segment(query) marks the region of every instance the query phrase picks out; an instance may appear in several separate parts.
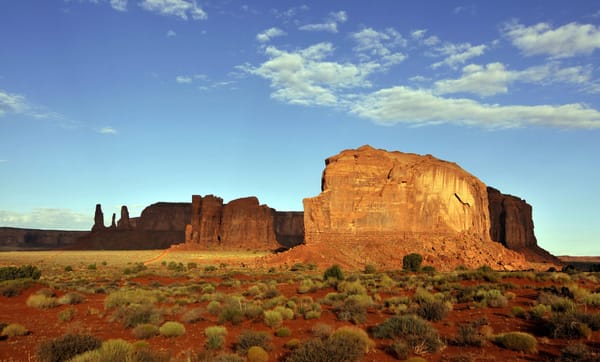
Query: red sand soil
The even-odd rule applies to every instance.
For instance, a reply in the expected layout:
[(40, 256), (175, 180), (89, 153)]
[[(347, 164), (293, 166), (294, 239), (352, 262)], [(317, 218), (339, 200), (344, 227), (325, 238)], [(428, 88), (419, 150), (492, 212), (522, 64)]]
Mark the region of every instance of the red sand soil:
[[(9, 338), (0, 342), (0, 361), (35, 361), (37, 348), (40, 342), (72, 332), (90, 334), (103, 340), (121, 338), (131, 342), (135, 341), (130, 329), (125, 329), (117, 322), (109, 322), (110, 313), (104, 310), (105, 294), (87, 294), (84, 303), (72, 306), (62, 306), (44, 311), (26, 306), (27, 297), (42, 287), (36, 286), (15, 297), (0, 296), (0, 322), (22, 324), (32, 332), (26, 336)], [(459, 324), (485, 317), (495, 333), (514, 331), (532, 331), (531, 321), (511, 317), (510, 310), (513, 306), (521, 306), (527, 309), (537, 297), (538, 293), (532, 287), (549, 286), (551, 282), (540, 283), (524, 279), (503, 279), (502, 282), (517, 285), (512, 291), (517, 297), (504, 308), (473, 308), (472, 304), (456, 304), (452, 312), (442, 321), (433, 324), (442, 337), (450, 341), (454, 338)], [(457, 356), (467, 357), (475, 361), (542, 361), (556, 358), (569, 341), (554, 339), (538, 338), (538, 354), (527, 354), (505, 350), (489, 343), (483, 348), (453, 346), (450, 342), (443, 351), (425, 356), (428, 361), (445, 361)], [(203, 349), (205, 341), (204, 328), (218, 324), (217, 318), (206, 313), (207, 320), (192, 324), (185, 323), (186, 335), (174, 338), (155, 337), (147, 341), (153, 350), (169, 352), (175, 358), (190, 350), (199, 351)], [(321, 304), (323, 311), (320, 319), (306, 320), (299, 318), (289, 321), (284, 321), (283, 325), (293, 331), (290, 337), (273, 337), (273, 350), (269, 353), (271, 361), (281, 361), (287, 352), (283, 344), (293, 338), (304, 340), (312, 337), (311, 328), (317, 323), (325, 323), (337, 327), (350, 324), (348, 322), (338, 321), (330, 306)], [(227, 323), (226, 350), (233, 351), (233, 345), (240, 332), (247, 329), (274, 332), (261, 321), (246, 321), (236, 326)], [(311, 296), (316, 302), (335, 289), (323, 288), (313, 293), (297, 294), (298, 284), (278, 284), (278, 289), (287, 299), (296, 296)], [(129, 280), (144, 285), (159, 282), (162, 286), (174, 283), (184, 284), (191, 279), (159, 276), (135, 277)], [(365, 356), (364, 361), (397, 361), (383, 350), (392, 340), (375, 340), (376, 348)], [(373, 309), (368, 312), (368, 323), (358, 326), (366, 330), (392, 316), (389, 312)], [(76, 315), (71, 322), (59, 322), (58, 312), (71, 307), (76, 309)], [(594, 332), (588, 343), (600, 345), (600, 332)], [(251, 282), (253, 277), (239, 273), (232, 278)], [(599, 284), (587, 281), (585, 287), (592, 290), (598, 289)], [(217, 289), (226, 293), (241, 292), (233, 288), (221, 287)], [(183, 308), (206, 307), (207, 302), (187, 305)], [(212, 281), (221, 282), (219, 276), (210, 279), (192, 280), (196, 282)], [(412, 295), (401, 291), (395, 294), (387, 293), (386, 298), (393, 295)], [(464, 285), (484, 282), (464, 281)], [(180, 314), (166, 317), (178, 320)], [(252, 283), (245, 283), (242, 289), (246, 290)]]

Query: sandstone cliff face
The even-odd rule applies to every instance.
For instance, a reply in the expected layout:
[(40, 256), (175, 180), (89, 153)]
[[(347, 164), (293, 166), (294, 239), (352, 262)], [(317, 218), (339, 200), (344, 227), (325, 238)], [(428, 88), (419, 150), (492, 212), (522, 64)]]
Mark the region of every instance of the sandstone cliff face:
[(97, 204), (95, 210), (94, 220), (94, 224), (92, 227), (92, 232), (102, 231), (106, 228), (104, 224), (104, 216), (100, 204)]
[(64, 247), (75, 243), (77, 239), (87, 234), (89, 232), (81, 231), (42, 230), (36, 229), (28, 229), (5, 227), (0, 227), (0, 250), (19, 250), (52, 249)]
[(131, 230), (132, 228), (132, 224), (130, 220), (129, 214), (127, 206), (123, 205), (121, 208), (121, 216), (117, 224), (117, 228), (120, 230)]
[(222, 199), (211, 195), (202, 197), (195, 194), (192, 198), (192, 216), (191, 221), (186, 230), (186, 244), (193, 247), (206, 248), (214, 247), (228, 249), (273, 250), (279, 247), (276, 240), (273, 221), (274, 217), (274, 211), (265, 205), (260, 205), (257, 197), (251, 197), (234, 200), (224, 205)]
[(275, 235), (278, 242), (282, 247), (289, 248), (302, 244), (304, 241), (304, 212), (282, 211), (276, 211), (274, 218)]
[(395, 239), (404, 234), (449, 234), (466, 233), (474, 235), (483, 240), (489, 240), (489, 215), (486, 188), (484, 184), (455, 164), (439, 160), (433, 157), (378, 150), (367, 145), (355, 150), (347, 150), (327, 159), (322, 181), (322, 192), (318, 197), (304, 199), (304, 219), (306, 244), (322, 242), (349, 242), (379, 239), (386, 240)]
[(141, 230), (164, 231), (179, 231), (183, 232), (185, 230), (185, 226), (189, 221), (191, 217), (191, 205), (188, 203), (179, 203), (159, 202), (146, 207), (142, 212), (137, 224), (137, 228)]

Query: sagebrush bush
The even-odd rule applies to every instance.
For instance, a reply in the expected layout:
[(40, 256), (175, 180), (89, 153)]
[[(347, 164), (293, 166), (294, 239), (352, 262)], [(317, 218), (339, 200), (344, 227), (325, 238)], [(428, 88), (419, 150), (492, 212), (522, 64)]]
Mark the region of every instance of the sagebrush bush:
[(157, 336), (159, 333), (159, 327), (153, 324), (147, 323), (142, 323), (144, 324), (139, 324), (132, 329), (132, 333), (135, 338), (138, 339), (148, 339)]
[(159, 329), (159, 334), (166, 337), (176, 337), (184, 335), (186, 332), (185, 326), (182, 324), (178, 322), (172, 321), (166, 321)]
[(213, 350), (217, 350), (222, 348), (225, 343), (225, 338), (228, 333), (227, 329), (222, 326), (211, 326), (204, 329), (204, 333), (206, 337), (206, 345), (207, 349)]
[(58, 298), (58, 304), (65, 305), (67, 304), (72, 305), (83, 303), (85, 301), (85, 297), (81, 294), (76, 292), (71, 292), (64, 294), (62, 297)]
[(481, 327), (488, 324), (487, 320), (484, 318), (460, 325), (457, 330), (457, 335), (455, 341), (457, 345), (462, 346), (471, 346), (480, 347), (484, 345), (487, 339), (485, 335), (481, 331)]
[(533, 335), (523, 332), (509, 332), (498, 335), (494, 337), (494, 342), (500, 346), (507, 349), (529, 353), (533, 353), (537, 352), (537, 341)]
[(204, 320), (204, 319), (203, 315), (205, 311), (202, 307), (198, 307), (189, 310), (184, 313), (181, 317), (181, 321), (188, 323), (195, 323)]
[(100, 339), (88, 335), (68, 334), (61, 337), (42, 342), (39, 346), (37, 355), (40, 362), (61, 362), (66, 361), (75, 356), (86, 352), (100, 348), (102, 343)]
[(285, 327), (280, 327), (275, 331), (275, 335), (278, 337), (289, 337), (291, 334), (291, 332), (289, 328)]
[(58, 306), (58, 300), (54, 297), (48, 296), (41, 294), (34, 294), (27, 298), (26, 302), (27, 306), (39, 309), (49, 309)]
[(282, 314), (277, 311), (272, 310), (268, 311), (264, 311), (264, 320), (266, 325), (272, 328), (276, 328), (282, 325), (282, 319), (283, 321)]
[(271, 337), (268, 333), (263, 331), (244, 330), (238, 337), (235, 345), (235, 349), (238, 354), (243, 355), (247, 355), (248, 350), (253, 346), (258, 346), (263, 348), (264, 350), (269, 351), (271, 350)]
[(0, 335), (9, 337), (22, 336), (29, 334), (29, 332), (26, 327), (20, 324), (16, 323), (11, 323), (1, 329), (1, 331)]
[(449, 303), (438, 300), (432, 300), (430, 301), (424, 301), (419, 304), (416, 309), (416, 314), (425, 319), (431, 321), (439, 321), (445, 318), (448, 313), (451, 309)]
[(554, 338), (560, 338), (571, 339), (586, 338), (590, 336), (592, 332), (589, 326), (581, 321), (579, 317), (576, 313), (571, 312), (567, 313), (553, 313), (549, 320), (548, 324), (550, 331), (550, 336)]
[(134, 304), (128, 305), (120, 306), (112, 313), (112, 321), (120, 321), (124, 328), (132, 328), (140, 324), (150, 323), (153, 324), (160, 324), (163, 319), (163, 311), (152, 304)]
[(34, 284), (33, 280), (29, 278), (23, 278), (25, 279), (8, 280), (0, 281), (0, 295), (7, 297), (12, 297), (20, 295), (24, 291), (29, 288)]
[(113, 292), (106, 296), (104, 304), (105, 309), (110, 309), (115, 308), (121, 306), (133, 305), (146, 304), (153, 304), (159, 301), (159, 292), (155, 291), (151, 291), (143, 289), (137, 289), (135, 290), (120, 290)]
[(319, 362), (323, 361), (334, 362), (353, 362), (360, 361), (369, 349), (373, 347), (373, 342), (369, 339), (366, 333), (361, 329), (353, 327), (342, 327), (335, 331), (326, 339), (322, 339), (314, 338), (301, 342), (299, 346), (292, 350), (287, 360), (289, 362)]
[(207, 308), (207, 310), (211, 315), (218, 316), (221, 310), (221, 303), (215, 300), (213, 300), (209, 302), (206, 308)]
[(351, 321), (356, 324), (366, 323), (367, 317), (367, 305), (355, 299), (351, 298), (347, 298), (341, 303), (335, 306), (334, 311), (338, 319), (346, 321)]
[(63, 322), (67, 322), (72, 320), (74, 317), (76, 313), (76, 312), (75, 308), (71, 307), (68, 308), (63, 310), (59, 312), (58, 313), (58, 319)]
[(432, 352), (438, 351), (444, 344), (435, 328), (426, 321), (414, 314), (399, 316), (393, 316), (373, 328), (372, 333), (375, 338), (400, 338), (406, 341), (416, 354)]

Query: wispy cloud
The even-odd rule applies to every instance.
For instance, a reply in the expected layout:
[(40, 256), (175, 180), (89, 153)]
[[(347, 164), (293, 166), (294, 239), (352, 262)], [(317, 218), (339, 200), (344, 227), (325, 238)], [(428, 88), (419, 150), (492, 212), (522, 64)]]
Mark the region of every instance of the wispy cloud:
[(454, 68), (472, 58), (483, 55), (487, 47), (486, 45), (480, 45), (474, 46), (469, 43), (454, 44), (452, 43), (445, 43), (445, 44), (435, 49), (439, 54), (447, 56), (444, 60), (432, 64), (432, 68), (436, 69), (441, 66), (444, 65)]
[(127, 10), (127, 0), (110, 0), (111, 7), (116, 10), (119, 11), (123, 11), (123, 12)]
[(338, 25), (347, 21), (347, 13), (344, 11), (340, 11), (336, 12), (331, 12), (324, 22), (322, 23), (307, 24), (299, 27), (299, 30), (308, 31), (324, 31), (328, 32), (337, 33), (338, 31)]
[(557, 106), (553, 105), (539, 105), (531, 106), (486, 104), (465, 98), (446, 98), (435, 95), (431, 91), (423, 89), (417, 89), (401, 86), (397, 86), (380, 90), (365, 96), (355, 102), (349, 112), (380, 124), (389, 125), (400, 123), (415, 124), (452, 124), (474, 126), (486, 128), (502, 128), (521, 127), (531, 125), (549, 126), (567, 128), (579, 128), (596, 129), (600, 128), (600, 112), (578, 103)]
[(180, 84), (191, 84), (196, 81), (201, 80), (207, 80), (208, 78), (206, 75), (202, 74), (196, 74), (192, 75), (180, 75), (176, 76), (175, 81)]
[(504, 25), (503, 30), (505, 35), (512, 43), (516, 47), (526, 56), (543, 55), (547, 55), (554, 58), (564, 58), (571, 57), (582, 54), (587, 55), (592, 54), (596, 49), (600, 48), (600, 27), (590, 24), (586, 24), (570, 23), (553, 29), (549, 23), (540, 23), (528, 27), (514, 21)]
[(0, 164), (5, 163), (7, 163), (9, 161), (5, 159), (0, 159)]
[(116, 135), (118, 132), (115, 128), (108, 126), (101, 128), (98, 132), (101, 134), (112, 135)]
[(24, 95), (15, 94), (0, 90), (0, 117), (11, 114), (21, 115), (37, 119), (45, 119), (61, 121), (66, 128), (69, 124), (69, 122), (65, 121), (63, 116), (58, 113), (50, 111), (41, 106), (31, 104)]
[(188, 20), (188, 18), (195, 20), (204, 20), (208, 17), (206, 12), (202, 8), (198, 6), (195, 0), (188, 1), (184, 0), (144, 0), (139, 4), (145, 10), (157, 13), (161, 15), (178, 17), (184, 20)]
[(168, 38), (175, 37), (177, 35), (175, 31), (173, 30), (168, 30), (166, 34), (166, 35)]
[(93, 215), (80, 213), (68, 209), (48, 208), (37, 208), (27, 213), (12, 212), (5, 210), (0, 210), (0, 225), (5, 226), (40, 229), (86, 230), (89, 230), (93, 223)]
[(256, 39), (260, 42), (262, 43), (270, 41), (272, 38), (281, 36), (285, 36), (287, 33), (280, 29), (275, 27), (272, 27), (258, 34), (257, 33)]
[(508, 70), (505, 65), (499, 62), (495, 62), (483, 66), (471, 64), (464, 67), (462, 76), (457, 79), (448, 79), (436, 81), (434, 86), (436, 94), (463, 93), (471, 93), (483, 96), (490, 96), (502, 93), (507, 93), (509, 85), (515, 82), (528, 83), (535, 83), (545, 85), (553, 83), (563, 83), (579, 85), (584, 89), (590, 83), (592, 76), (592, 66), (585, 66), (561, 67), (559, 63), (553, 62), (543, 65), (530, 67), (523, 70)]
[(383, 31), (377, 31), (371, 28), (366, 28), (351, 35), (357, 44), (353, 49), (363, 61), (368, 61), (375, 60), (385, 67), (399, 63), (406, 59), (406, 55), (395, 50), (399, 47), (403, 47), (407, 45), (407, 40), (402, 37), (396, 30), (389, 28)]

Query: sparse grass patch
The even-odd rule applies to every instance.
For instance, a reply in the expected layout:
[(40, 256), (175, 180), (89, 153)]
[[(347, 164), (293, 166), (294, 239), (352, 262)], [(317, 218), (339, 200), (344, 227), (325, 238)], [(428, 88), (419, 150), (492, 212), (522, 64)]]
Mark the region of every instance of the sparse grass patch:
[(29, 296), (26, 302), (27, 306), (39, 309), (48, 309), (53, 308), (59, 305), (57, 300), (55, 297), (51, 297), (41, 294), (34, 294)]
[(58, 312), (58, 319), (62, 322), (66, 322), (71, 321), (74, 317), (76, 313), (76, 312), (75, 308), (71, 307), (70, 307)]
[(159, 333), (159, 327), (153, 324), (147, 323), (142, 323), (144, 324), (139, 324), (132, 329), (132, 333), (135, 338), (138, 339), (148, 339), (158, 335)]
[(271, 337), (268, 333), (263, 331), (259, 331), (245, 330), (237, 337), (237, 341), (235, 345), (235, 349), (237, 353), (243, 356), (247, 355), (249, 349), (253, 346), (257, 346), (261, 347), (265, 350), (270, 351), (271, 349)]
[(40, 344), (38, 348), (37, 355), (40, 362), (59, 362), (66, 361), (82, 353), (100, 348), (102, 343), (99, 339), (88, 335), (68, 334), (61, 337), (45, 341)]
[(29, 331), (23, 325), (16, 323), (11, 323), (4, 327), (1, 331), (0, 335), (9, 337), (22, 336), (29, 334)]
[(216, 350), (221, 349), (224, 345), (226, 336), (228, 332), (224, 326), (211, 326), (204, 329), (204, 333), (206, 337), (206, 347), (211, 350)]

